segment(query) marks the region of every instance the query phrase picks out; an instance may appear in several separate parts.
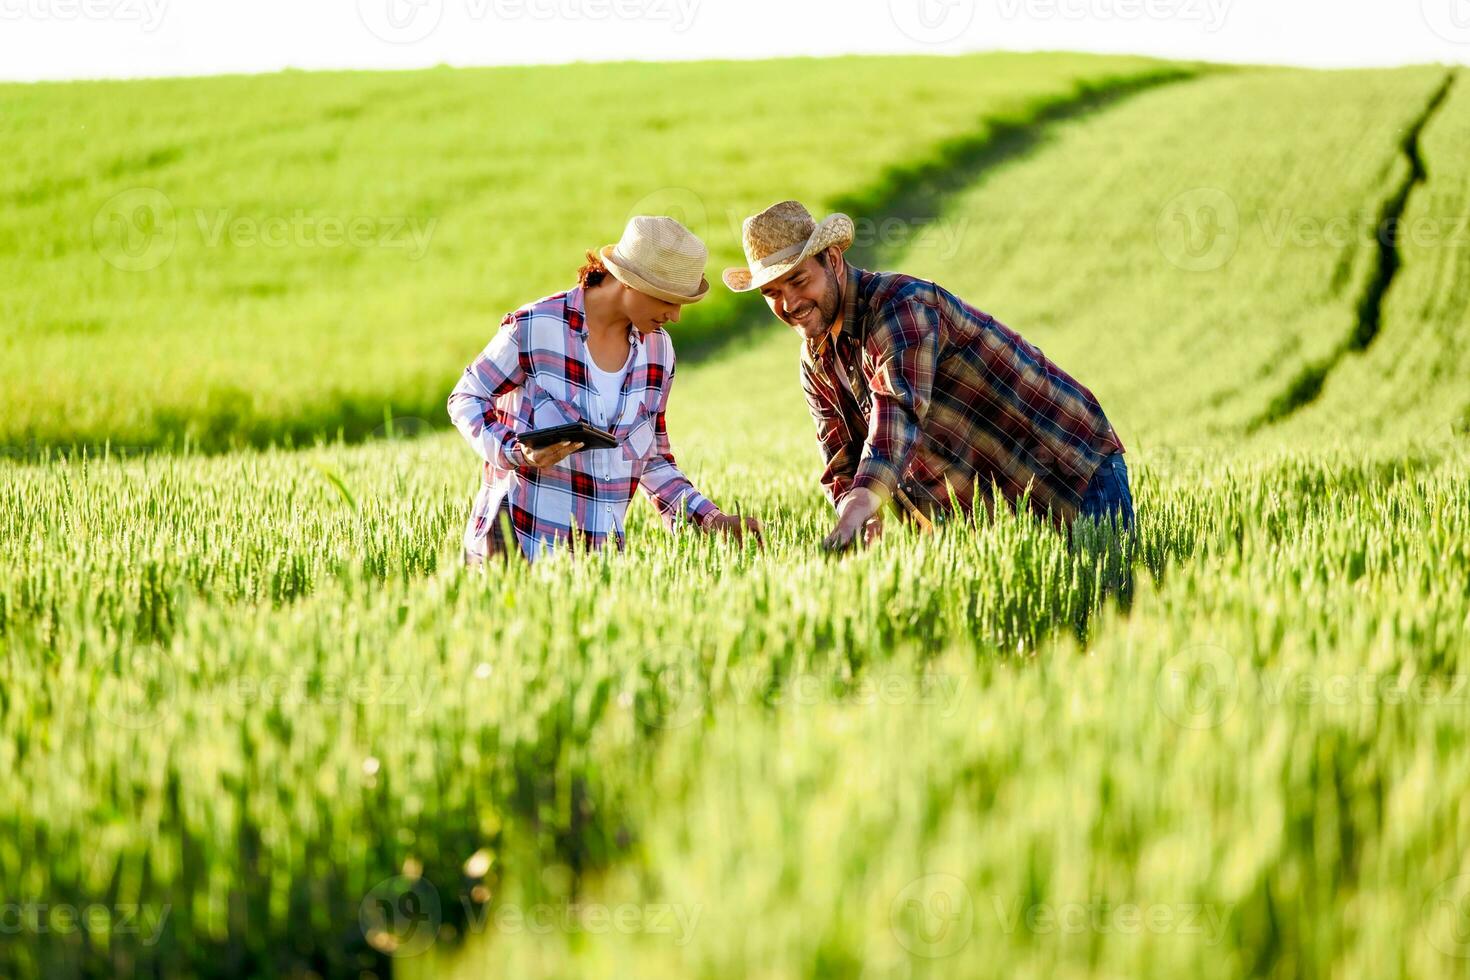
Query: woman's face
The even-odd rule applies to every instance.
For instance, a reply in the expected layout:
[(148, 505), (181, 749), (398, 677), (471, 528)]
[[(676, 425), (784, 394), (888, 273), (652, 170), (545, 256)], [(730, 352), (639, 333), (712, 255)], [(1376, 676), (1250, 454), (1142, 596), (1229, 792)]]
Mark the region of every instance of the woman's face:
[(682, 309), (680, 304), (672, 303), (650, 296), (630, 287), (624, 286), (623, 311), (640, 335), (648, 334), (663, 327), (667, 322), (679, 322)]

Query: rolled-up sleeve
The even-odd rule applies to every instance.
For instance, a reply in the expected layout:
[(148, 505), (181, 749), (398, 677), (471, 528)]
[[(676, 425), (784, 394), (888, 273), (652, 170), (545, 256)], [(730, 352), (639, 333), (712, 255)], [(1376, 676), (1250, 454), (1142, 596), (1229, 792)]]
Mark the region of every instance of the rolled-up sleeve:
[(817, 440), (824, 464), (820, 481), (830, 501), (835, 505), (850, 488), (856, 472), (856, 463), (861, 443), (851, 438), (851, 434), (838, 406), (817, 378), (812, 364), (804, 352), (800, 360), (800, 380), (806, 401), (816, 427)]
[[(511, 423), (511, 417), (497, 407), (497, 399), (524, 385), (528, 374), (528, 358), (523, 341), (523, 321), (512, 313), (505, 318), (498, 332), (481, 353), (466, 369), (448, 399), (448, 412), (454, 425), (481, 457), (492, 466), (504, 470), (512, 470), (527, 463)], [(521, 412), (525, 414), (530, 408), (522, 401)]]
[(673, 455), (666, 425), (666, 410), (674, 375), (674, 368), (671, 362), (667, 369), (667, 379), (660, 394), (657, 410), (653, 416), (654, 446), (640, 476), (640, 486), (650, 496), (666, 528), (673, 532), (682, 521), (701, 526), (705, 519), (720, 512), (715, 504), (699, 492), (677, 466)]
[(851, 486), (868, 488), (885, 501), (891, 498), (910, 462), (930, 406), (938, 356), (940, 327), (939, 310), (919, 299), (903, 299), (887, 309), (867, 337), (866, 350), (874, 365), (870, 384), (872, 403), (868, 433)]

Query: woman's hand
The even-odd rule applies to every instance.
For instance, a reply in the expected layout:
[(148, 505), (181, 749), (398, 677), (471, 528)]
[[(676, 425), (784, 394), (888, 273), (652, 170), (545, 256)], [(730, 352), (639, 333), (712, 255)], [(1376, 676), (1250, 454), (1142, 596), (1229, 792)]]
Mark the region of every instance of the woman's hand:
[(530, 467), (541, 469), (555, 466), (568, 456), (584, 448), (584, 444), (565, 441), (536, 449), (521, 445), (521, 452)]
[(715, 514), (702, 527), (706, 533), (723, 533), (733, 536), (737, 542), (743, 543), (744, 535), (747, 531), (751, 533), (760, 549), (764, 548), (763, 526), (759, 519), (752, 517), (744, 517), (722, 514)]

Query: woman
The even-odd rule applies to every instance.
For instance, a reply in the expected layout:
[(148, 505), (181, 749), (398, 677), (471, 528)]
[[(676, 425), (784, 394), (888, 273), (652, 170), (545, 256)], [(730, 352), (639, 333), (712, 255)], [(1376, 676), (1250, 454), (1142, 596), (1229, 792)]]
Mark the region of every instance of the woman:
[[(708, 250), (698, 238), (672, 218), (639, 216), (629, 222), (620, 242), (589, 254), (576, 288), (532, 303), (506, 316), (497, 335), (469, 367), (447, 401), (450, 418), (484, 461), (484, 482), (475, 499), (464, 536), (465, 564), (479, 566), (488, 554), (507, 552), (500, 525), (507, 516), (519, 550), (532, 560), (575, 534), (590, 547), (600, 547), (611, 537), (623, 548), (625, 512), (636, 486), (649, 494), (670, 531), (685, 523), (705, 531), (764, 537), (759, 520), (727, 516), (696, 490), (675, 464), (665, 426), (665, 412), (674, 375), (675, 354), (664, 324), (679, 321), (682, 305), (702, 300), (710, 288), (703, 274)], [(616, 448), (583, 450), (582, 444), (562, 443), (533, 450), (518, 441), (519, 433), (580, 421), (613, 433), (619, 444)]]

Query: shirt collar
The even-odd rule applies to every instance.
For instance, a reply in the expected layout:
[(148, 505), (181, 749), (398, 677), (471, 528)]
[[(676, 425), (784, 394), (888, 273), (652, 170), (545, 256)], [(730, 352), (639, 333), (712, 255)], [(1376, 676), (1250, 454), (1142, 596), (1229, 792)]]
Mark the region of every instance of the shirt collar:
[[(588, 335), (588, 329), (586, 324), (585, 295), (584, 287), (578, 285), (568, 292), (565, 299), (566, 311), (565, 319), (569, 327), (585, 342)], [(628, 329), (630, 346), (641, 346), (643, 339), (642, 334), (630, 323)]]

